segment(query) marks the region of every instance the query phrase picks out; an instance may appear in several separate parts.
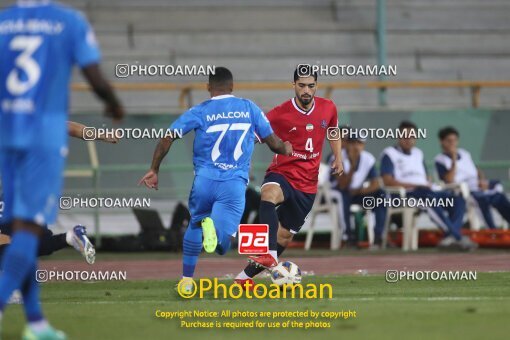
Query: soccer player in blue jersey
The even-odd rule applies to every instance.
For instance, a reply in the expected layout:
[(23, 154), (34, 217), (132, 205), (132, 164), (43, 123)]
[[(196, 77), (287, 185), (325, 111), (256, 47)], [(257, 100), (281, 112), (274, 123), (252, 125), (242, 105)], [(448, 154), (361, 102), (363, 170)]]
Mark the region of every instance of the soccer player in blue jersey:
[[(86, 228), (81, 225), (76, 225), (73, 229), (61, 234), (54, 235), (51, 230), (45, 228), (40, 238), (39, 245), (38, 256), (45, 256), (50, 255), (54, 252), (65, 248), (71, 246), (77, 250), (85, 259), (87, 263), (92, 264), (95, 262), (95, 250), (93, 245), (87, 237)], [(12, 231), (9, 225), (4, 225), (2, 220), (3, 200), (2, 190), (0, 184), (0, 235), (4, 236), (3, 240), (0, 240), (0, 273), (2, 269), (1, 264), (4, 253), (10, 242), (10, 238)], [(71, 137), (84, 139), (84, 129), (87, 127), (82, 124), (68, 120), (68, 135)], [(95, 139), (110, 143), (117, 143), (118, 139), (113, 136), (99, 136)]]
[[(46, 226), (39, 238), (38, 257), (51, 255), (55, 252), (70, 246), (80, 253), (85, 259), (87, 263), (92, 265), (95, 261), (96, 253), (94, 246), (87, 236), (87, 231), (85, 226), (81, 225), (77, 225), (65, 233), (55, 234)], [(11, 226), (3, 224), (2, 216), (4, 204), (0, 181), (0, 276), (2, 271), (2, 261), (4, 254), (10, 243), (10, 237), (12, 234)], [(86, 126), (80, 123), (68, 121), (68, 135), (71, 137), (84, 139), (84, 130)], [(22, 304), (21, 292), (15, 290), (8, 303)], [(110, 143), (116, 143), (119, 141), (117, 137), (99, 136), (95, 139)]]
[[(194, 129), (195, 133), (193, 156), (195, 176), (189, 199), (189, 205), (191, 220), (184, 236), (183, 247), (183, 290), (191, 287), (197, 261), (203, 245), (206, 252), (210, 253), (215, 252), (222, 255), (230, 249), (231, 237), (235, 236), (245, 205), (245, 192), (249, 177), (250, 162), (256, 138), (267, 144), (270, 149), (278, 154), (290, 155), (293, 151), (289, 142), (283, 142), (274, 134), (269, 122), (260, 108), (250, 100), (236, 97), (231, 94), (233, 90), (233, 77), (231, 72), (223, 67), (217, 67), (214, 74), (209, 75), (208, 89), (211, 98), (185, 112), (169, 127), (170, 131), (181, 131), (183, 135)], [(158, 189), (158, 173), (160, 164), (172, 145), (173, 138), (165, 138), (160, 141), (154, 152), (151, 168), (140, 181), (149, 188)]]
[(43, 231), (43, 225), (55, 223), (67, 148), (67, 131), (68, 88), (73, 65), (78, 65), (96, 93), (106, 104), (107, 112), (115, 118), (122, 119), (123, 111), (109, 84), (104, 80), (98, 67), (100, 55), (93, 32), (83, 16), (71, 8), (48, 1), (32, 1), (20, 1), (0, 12), (0, 96), (0, 162), (5, 203), (3, 219), (13, 231), (11, 242), (3, 257), (3, 273), (0, 279), (0, 320), (9, 297), (14, 290), (20, 289), (23, 297), (25, 313), (28, 323), (23, 335), (23, 339), (65, 339), (65, 335), (50, 326), (43, 315), (39, 301), (39, 288), (36, 277), (39, 236)]

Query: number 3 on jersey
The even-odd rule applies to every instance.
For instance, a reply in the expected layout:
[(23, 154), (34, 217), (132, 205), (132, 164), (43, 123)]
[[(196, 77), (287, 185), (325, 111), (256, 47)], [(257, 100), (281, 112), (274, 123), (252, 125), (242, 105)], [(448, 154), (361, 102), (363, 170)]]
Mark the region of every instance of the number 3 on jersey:
[(242, 148), (242, 143), (245, 137), (251, 126), (251, 124), (247, 123), (236, 123), (232, 124), (218, 124), (210, 126), (206, 131), (208, 133), (221, 132), (213, 147), (211, 155), (211, 160), (216, 161), (221, 154), (219, 147), (228, 130), (239, 130), (243, 132), (240, 138), (235, 147), (234, 152), (234, 158), (236, 161), (240, 158), (243, 153)]
[(313, 142), (311, 137), (307, 139), (305, 146), (305, 150), (311, 152), (312, 154), (314, 149), (313, 146)]
[(25, 73), (27, 80), (23, 81), (17, 69), (12, 69), (8, 76), (6, 85), (7, 89), (12, 95), (17, 96), (22, 95), (33, 87), (38, 81), (41, 74), (41, 70), (37, 61), (32, 58), (34, 52), (38, 49), (42, 42), (42, 37), (38, 36), (17, 36), (11, 40), (9, 47), (12, 51), (21, 51), (20, 55), (15, 60), (15, 65)]

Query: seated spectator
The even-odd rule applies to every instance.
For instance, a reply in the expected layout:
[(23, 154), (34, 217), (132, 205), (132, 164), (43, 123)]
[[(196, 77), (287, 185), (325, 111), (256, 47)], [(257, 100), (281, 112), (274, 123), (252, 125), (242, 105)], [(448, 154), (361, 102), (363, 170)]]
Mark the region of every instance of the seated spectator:
[(458, 147), (459, 137), (459, 133), (454, 127), (445, 127), (439, 131), (438, 136), (440, 140), (441, 146), (443, 152), (435, 157), (435, 165), (439, 178), (446, 183), (467, 183), (472, 196), (477, 202), (487, 226), (491, 229), (495, 229), (496, 227), (490, 208), (494, 207), (506, 221), (510, 223), (510, 203), (503, 190), (503, 186), (497, 180), (486, 180), (482, 171), (476, 167), (469, 152)]
[(397, 187), (401, 187), (405, 188), (407, 192), (406, 196), (418, 199), (453, 199), (453, 206), (449, 207), (439, 206), (427, 207), (427, 211), (431, 219), (441, 227), (445, 233), (445, 238), (440, 242), (439, 247), (467, 250), (474, 249), (477, 245), (468, 238), (461, 235), (461, 228), (466, 208), (466, 202), (460, 195), (456, 195), (449, 191), (433, 191), (427, 175), (427, 170), (425, 165), (423, 152), (415, 146), (417, 139), (412, 137), (412, 131), (416, 132), (417, 128), (415, 124), (404, 120), (399, 127), (400, 131), (406, 132), (406, 138), (399, 139), (397, 145), (389, 147), (383, 150), (381, 162), (381, 175), (385, 186)]
[[(370, 153), (365, 150), (365, 140), (351, 136), (347, 137), (342, 144), (346, 147), (342, 151), (342, 156), (344, 168), (344, 175), (339, 177), (331, 175), (330, 179), (333, 192), (332, 197), (336, 199), (337, 203), (339, 219), (342, 224), (347, 235), (348, 243), (353, 244), (357, 243), (356, 236), (350, 222), (350, 208), (352, 204), (357, 204), (362, 206), (363, 198), (369, 196), (373, 197), (378, 196), (384, 196), (385, 194), (380, 188), (377, 173), (375, 166), (375, 157)], [(384, 206), (380, 206), (373, 209), (375, 215), (374, 244), (375, 248), (380, 247), (382, 243), (382, 236), (387, 210)], [(332, 163), (332, 155), (328, 161)], [(368, 186), (364, 187), (365, 182), (368, 182)]]

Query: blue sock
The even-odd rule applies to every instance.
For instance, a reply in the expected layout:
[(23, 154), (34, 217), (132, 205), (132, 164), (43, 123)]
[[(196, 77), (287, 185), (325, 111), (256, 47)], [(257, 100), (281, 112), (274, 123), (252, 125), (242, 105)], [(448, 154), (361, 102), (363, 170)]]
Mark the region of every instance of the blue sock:
[(217, 228), (216, 227), (216, 232), (218, 240), (218, 244), (215, 250), (217, 254), (221, 255), (225, 255), (228, 251), (230, 249), (231, 243), (231, 237)]
[(183, 276), (188, 277), (193, 277), (197, 261), (202, 249), (202, 230), (201, 226), (197, 226), (190, 223), (184, 235), (183, 244)]
[(35, 267), (38, 244), (38, 237), (34, 234), (27, 231), (19, 231), (13, 235), (10, 246), (6, 249), (3, 260), (3, 272), (0, 278), (0, 312), (2, 312), (7, 302), (14, 290), (22, 288), (22, 285), (29, 279), (29, 275), (34, 276), (33, 268)]
[(28, 277), (23, 286), (21, 291), (22, 293), (25, 311), (26, 318), (28, 322), (35, 322), (39, 321), (44, 320), (39, 299), (39, 294), (40, 288), (36, 278), (37, 265), (35, 264), (32, 268)]

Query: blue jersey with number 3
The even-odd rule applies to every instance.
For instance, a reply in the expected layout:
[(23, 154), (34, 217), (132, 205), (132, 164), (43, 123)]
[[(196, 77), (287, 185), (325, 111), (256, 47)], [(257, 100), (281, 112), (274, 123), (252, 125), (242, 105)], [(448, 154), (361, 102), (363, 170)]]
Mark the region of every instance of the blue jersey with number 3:
[(44, 147), (61, 147), (66, 145), (67, 136), (66, 122), (67, 118), (69, 83), (73, 65), (85, 66), (99, 62), (100, 55), (93, 32), (85, 18), (78, 12), (66, 6), (45, 1), (19, 1), (17, 5), (11, 6), (0, 13), (0, 147), (21, 148)]
[(178, 133), (185, 134), (195, 129), (195, 137), (193, 149), (193, 159), (195, 174), (216, 180), (226, 180), (238, 177), (248, 180), (251, 156), (253, 152), (256, 135), (262, 140), (273, 133), (269, 122), (260, 108), (250, 100), (236, 97), (232, 95), (225, 95), (212, 98), (190, 109), (180, 116), (169, 128), (174, 135)]

